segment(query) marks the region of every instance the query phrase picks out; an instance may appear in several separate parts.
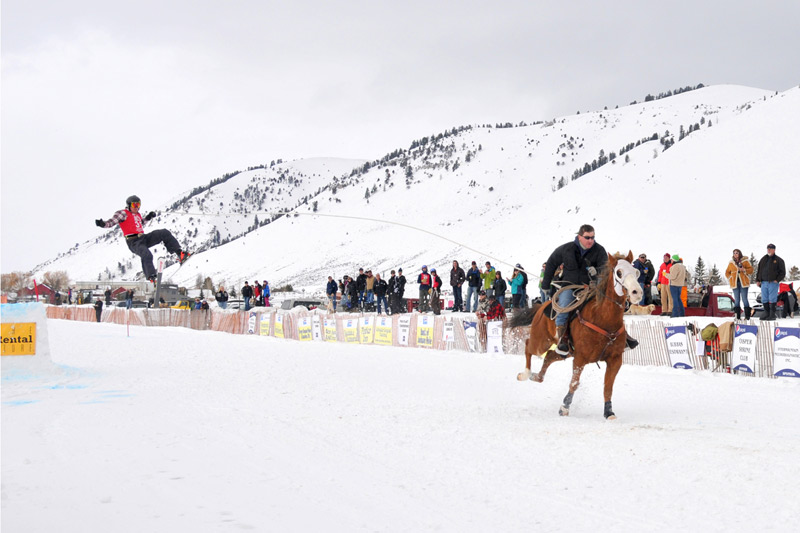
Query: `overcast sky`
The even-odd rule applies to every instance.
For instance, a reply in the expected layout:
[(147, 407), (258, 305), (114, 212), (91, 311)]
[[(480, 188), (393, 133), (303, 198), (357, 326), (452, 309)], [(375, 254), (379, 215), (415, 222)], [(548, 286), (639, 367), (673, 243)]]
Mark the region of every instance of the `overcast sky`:
[(274, 160), (324, 156), (375, 159), (418, 138), (459, 125), (540, 120), (642, 100), (645, 95), (694, 84), (738, 84), (781, 91), (800, 83), (800, 2), (682, 1), (443, 1), (329, 1), (87, 0), (2, 0), (2, 271), (25, 270), (98, 233), (93, 220), (110, 217), (131, 193), (141, 196), (146, 211), (186, 190), (232, 171)]

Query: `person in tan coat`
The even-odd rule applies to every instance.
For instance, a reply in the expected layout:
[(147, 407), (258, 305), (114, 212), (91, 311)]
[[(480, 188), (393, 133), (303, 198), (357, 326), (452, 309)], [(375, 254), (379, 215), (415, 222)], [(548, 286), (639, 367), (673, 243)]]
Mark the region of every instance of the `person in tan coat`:
[(741, 312), (740, 299), (744, 305), (745, 319), (749, 321), (751, 314), (751, 310), (748, 298), (748, 289), (750, 284), (750, 280), (749, 276), (753, 273), (753, 268), (748, 258), (744, 257), (740, 249), (734, 249), (732, 258), (726, 270), (726, 277), (733, 292), (735, 303), (735, 313), (737, 319), (741, 319)]
[(672, 257), (672, 266), (666, 276), (669, 281), (670, 292), (672, 297), (673, 305), (671, 317), (685, 317), (685, 310), (681, 295), (682, 290), (686, 285), (686, 277), (687, 271), (679, 255), (675, 253)]

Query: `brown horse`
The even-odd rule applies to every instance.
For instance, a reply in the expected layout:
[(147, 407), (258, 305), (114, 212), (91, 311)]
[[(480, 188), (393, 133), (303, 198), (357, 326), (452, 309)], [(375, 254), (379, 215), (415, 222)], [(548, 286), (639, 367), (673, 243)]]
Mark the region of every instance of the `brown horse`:
[[(626, 297), (634, 304), (639, 303), (643, 295), (638, 280), (639, 273), (631, 264), (633, 256), (630, 250), (627, 256), (609, 255), (608, 265), (601, 270), (597, 285), (588, 288), (589, 295), (585, 304), (571, 319), (569, 326), (570, 336), (572, 342), (573, 372), (568, 392), (558, 412), (563, 416), (568, 416), (573, 396), (579, 385), (581, 374), (586, 364), (606, 361), (604, 392), (604, 416), (608, 419), (615, 419), (611, 399), (614, 382), (622, 363), (622, 353), (626, 346), (626, 337), (623, 318)], [(541, 383), (550, 364), (563, 358), (554, 351), (557, 342), (555, 322), (550, 319), (551, 304), (536, 304), (531, 308), (515, 314), (509, 323), (510, 327), (530, 326), (530, 335), (525, 346), (526, 370), (518, 375), (517, 380), (524, 381), (528, 379)], [(540, 372), (531, 374), (531, 356), (546, 354)]]

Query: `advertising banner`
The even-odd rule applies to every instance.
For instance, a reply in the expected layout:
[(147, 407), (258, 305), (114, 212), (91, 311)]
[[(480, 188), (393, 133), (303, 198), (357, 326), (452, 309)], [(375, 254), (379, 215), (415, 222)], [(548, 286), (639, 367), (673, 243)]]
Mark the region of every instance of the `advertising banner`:
[(398, 343), (403, 346), (409, 346), (410, 327), (411, 317), (406, 315), (398, 317)]
[(302, 317), (298, 319), (298, 340), (303, 341), (312, 341), (312, 332), (311, 317), (306, 317)]
[(316, 315), (312, 315), (312, 336), (314, 341), (322, 341), (321, 324), (320, 316)]
[(324, 333), (325, 335), (324, 340), (327, 342), (337, 342), (337, 335), (336, 318), (325, 318), (323, 322), (324, 326)]
[(363, 344), (371, 344), (373, 340), (374, 317), (370, 316), (362, 316), (359, 320), (359, 326), (360, 342)]
[(731, 369), (750, 373), (754, 373), (756, 356), (756, 342), (758, 330), (758, 325), (735, 324), (734, 333), (734, 339), (730, 365)]
[(464, 328), (467, 341), (467, 346), (471, 352), (476, 352), (478, 348), (477, 333), (477, 322), (473, 321), (464, 321), (462, 324)]
[(792, 328), (777, 326), (774, 331), (774, 362), (775, 376), (782, 377), (800, 377), (800, 328)]
[(275, 320), (274, 331), (274, 336), (278, 338), (284, 338), (283, 319), (284, 318), (283, 314), (276, 314)]
[(417, 335), (416, 342), (418, 347), (433, 348), (433, 333), (434, 317), (423, 315), (417, 315)]
[(692, 369), (686, 327), (687, 326), (670, 326), (665, 328), (665, 333), (669, 356), (673, 368), (686, 369)]
[(348, 343), (359, 343), (359, 338), (358, 323), (357, 319), (351, 319), (343, 320), (343, 327), (345, 342)]
[(260, 326), (260, 330), (259, 334), (264, 336), (268, 336), (270, 334), (271, 316), (273, 316), (269, 313), (265, 313), (261, 315)]
[(248, 328), (247, 333), (250, 334), (254, 334), (256, 333), (257, 321), (257, 313), (253, 312), (249, 312), (248, 323)]
[(374, 343), (380, 345), (392, 345), (392, 318), (382, 316), (377, 318), (375, 325), (374, 336)]
[(443, 335), (442, 340), (448, 344), (448, 348), (451, 348), (452, 343), (455, 341), (455, 330), (453, 320), (450, 316), (444, 319), (443, 330)]
[(1, 327), (2, 331), (1, 335), (2, 339), (0, 343), (3, 356), (36, 355), (36, 322), (30, 323), (3, 323)]
[(487, 353), (496, 353), (503, 354), (502, 337), (503, 328), (502, 327), (503, 321), (489, 321), (487, 324)]

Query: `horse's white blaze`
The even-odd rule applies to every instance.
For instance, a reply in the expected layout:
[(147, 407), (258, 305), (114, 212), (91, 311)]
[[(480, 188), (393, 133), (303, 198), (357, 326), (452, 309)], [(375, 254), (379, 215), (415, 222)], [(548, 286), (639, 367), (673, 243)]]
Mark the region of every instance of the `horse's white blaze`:
[(614, 285), (615, 291), (618, 296), (622, 296), (627, 292), (628, 298), (632, 304), (637, 304), (643, 300), (644, 296), (642, 289), (638, 281), (639, 271), (630, 263), (623, 259), (619, 259), (614, 269)]

